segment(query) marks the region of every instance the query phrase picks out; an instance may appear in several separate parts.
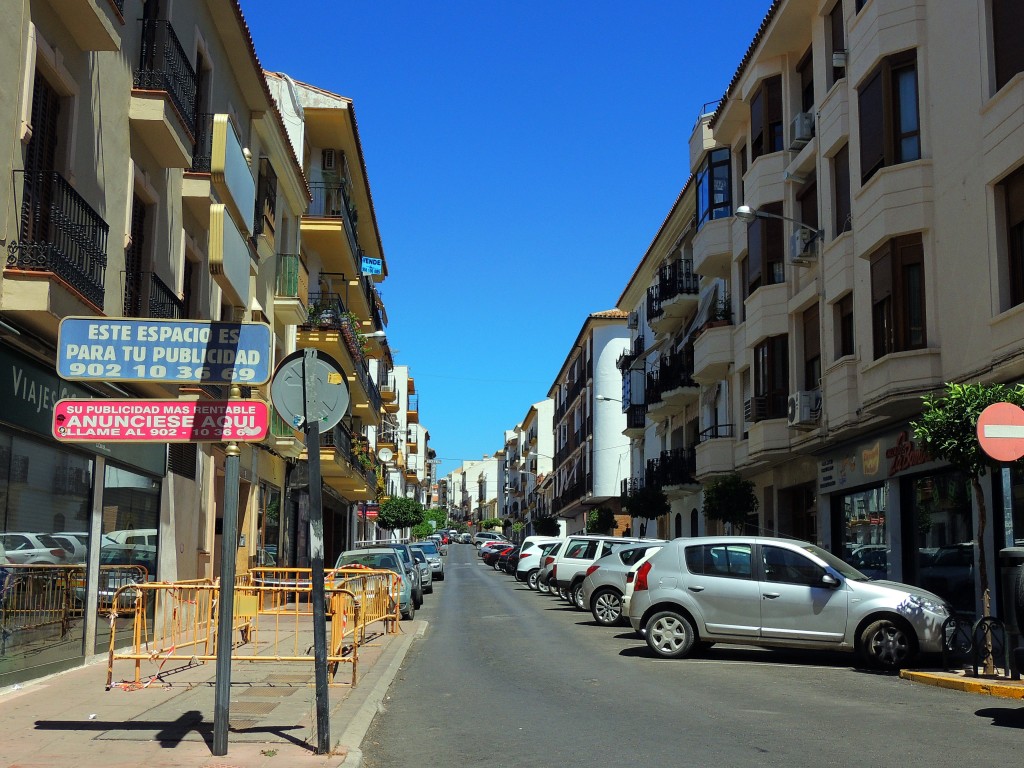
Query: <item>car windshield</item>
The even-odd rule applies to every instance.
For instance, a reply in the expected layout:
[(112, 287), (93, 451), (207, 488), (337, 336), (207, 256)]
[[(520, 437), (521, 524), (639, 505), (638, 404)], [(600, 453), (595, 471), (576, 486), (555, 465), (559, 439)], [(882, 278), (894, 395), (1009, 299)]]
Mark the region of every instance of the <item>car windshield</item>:
[(803, 549), (815, 556), (837, 571), (846, 578), (853, 581), (870, 581), (868, 577), (848, 563), (842, 560), (830, 552), (812, 544), (806, 544)]
[(429, 555), (434, 555), (438, 554), (438, 550), (436, 545), (431, 542), (425, 542), (415, 545), (415, 548), (420, 550)]
[(399, 573), (399, 566), (397, 558), (393, 553), (381, 553), (351, 552), (340, 555), (335, 567), (341, 568), (356, 565), (377, 569), (391, 570)]

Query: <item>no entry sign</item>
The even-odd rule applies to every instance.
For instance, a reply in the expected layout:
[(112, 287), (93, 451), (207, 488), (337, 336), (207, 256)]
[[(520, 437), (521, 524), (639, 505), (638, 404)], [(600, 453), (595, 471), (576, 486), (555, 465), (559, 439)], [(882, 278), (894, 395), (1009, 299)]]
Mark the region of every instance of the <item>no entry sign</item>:
[(1011, 403), (1001, 402), (986, 407), (979, 416), (977, 427), (977, 433), (980, 445), (986, 454), (997, 461), (1012, 462), (1024, 456), (1024, 409)]

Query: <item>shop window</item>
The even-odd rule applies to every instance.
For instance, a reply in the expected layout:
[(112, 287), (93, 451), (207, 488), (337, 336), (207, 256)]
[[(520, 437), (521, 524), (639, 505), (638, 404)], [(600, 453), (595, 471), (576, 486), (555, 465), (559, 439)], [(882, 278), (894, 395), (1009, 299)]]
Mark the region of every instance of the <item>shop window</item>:
[(923, 245), (919, 233), (891, 239), (871, 256), (872, 313), (874, 359), (896, 352), (925, 348), (926, 344)]
[(909, 502), (909, 509), (903, 512), (905, 539), (916, 544), (911, 552), (906, 553), (903, 580), (933, 592), (951, 603), (956, 611), (975, 615), (975, 548), (973, 544), (971, 495), (968, 477), (955, 470), (909, 479), (903, 492)]
[(1024, 46), (1021, 42), (1024, 37), (1024, 16), (1018, 0), (991, 0), (992, 43), (997, 91), (1002, 88), (1017, 74), (1024, 71)]
[(858, 90), (861, 184), (866, 183), (880, 168), (916, 160), (921, 157), (917, 75), (916, 70), (916, 51), (912, 50), (888, 57), (868, 76)]
[(833, 533), (839, 540), (833, 542), (833, 551), (871, 579), (884, 579), (892, 577), (891, 566), (890, 540), (887, 524), (887, 486), (881, 485), (843, 495), (832, 495)]
[(784, 148), (781, 75), (765, 79), (752, 98), (750, 109), (751, 139), (751, 158), (752, 162), (762, 155), (780, 151)]

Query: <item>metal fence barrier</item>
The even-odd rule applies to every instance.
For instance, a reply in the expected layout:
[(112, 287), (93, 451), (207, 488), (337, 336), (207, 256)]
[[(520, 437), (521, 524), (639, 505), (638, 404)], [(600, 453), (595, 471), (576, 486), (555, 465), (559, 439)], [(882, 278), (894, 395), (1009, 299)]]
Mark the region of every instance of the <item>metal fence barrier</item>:
[[(220, 608), (219, 585), (205, 580), (194, 582), (127, 584), (115, 594), (114, 605), (127, 606), (124, 611), (114, 610), (110, 615), (112, 626), (119, 613), (130, 612), (134, 617), (131, 648), (117, 650), (117, 639), (112, 632), (108, 660), (107, 690), (112, 687), (114, 662), (128, 660), (134, 663), (134, 681), (128, 687), (146, 687), (164, 673), (164, 665), (170, 661), (185, 662), (174, 669), (216, 660), (218, 613)], [(257, 568), (235, 579), (232, 633), (239, 633), (231, 654), (232, 661), (313, 663), (314, 656), (310, 641), (312, 630), (311, 584), (310, 569)], [(358, 682), (358, 646), (366, 643), (368, 626), (382, 621), (386, 632), (397, 632), (399, 577), (392, 572), (363, 569), (332, 570), (325, 574), (326, 613), (331, 625), (328, 639), (327, 660), (332, 684), (340, 663), (352, 665), (351, 686)], [(143, 661), (156, 665), (156, 671), (143, 683)]]

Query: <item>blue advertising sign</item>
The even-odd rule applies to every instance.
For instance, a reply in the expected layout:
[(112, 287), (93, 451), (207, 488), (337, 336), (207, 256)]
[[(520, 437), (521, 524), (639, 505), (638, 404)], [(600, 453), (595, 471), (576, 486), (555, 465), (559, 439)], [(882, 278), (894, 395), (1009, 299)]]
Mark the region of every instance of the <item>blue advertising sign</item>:
[(90, 380), (116, 382), (146, 381), (150, 382), (260, 385), (267, 382), (271, 375), (272, 335), (267, 324), (137, 318), (66, 317), (60, 323), (57, 359), (57, 373), (66, 380)]
[(382, 274), (383, 266), (383, 259), (366, 256), (364, 255), (361, 260), (361, 272), (365, 275), (378, 275)]

